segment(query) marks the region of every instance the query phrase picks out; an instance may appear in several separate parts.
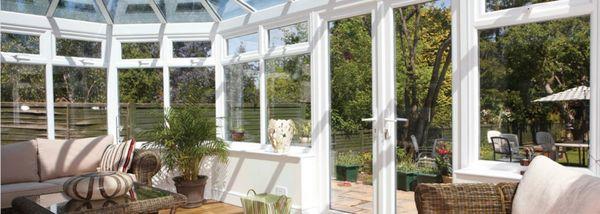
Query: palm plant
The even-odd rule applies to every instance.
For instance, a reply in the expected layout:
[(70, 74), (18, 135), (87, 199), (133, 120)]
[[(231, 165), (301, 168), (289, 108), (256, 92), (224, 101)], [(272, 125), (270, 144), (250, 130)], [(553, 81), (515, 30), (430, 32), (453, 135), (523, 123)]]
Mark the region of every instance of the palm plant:
[(162, 156), (163, 162), (169, 171), (177, 170), (181, 174), (180, 181), (194, 181), (199, 179), (200, 164), (203, 158), (207, 156), (216, 156), (223, 162), (227, 160), (228, 152), (228, 147), (226, 143), (216, 136), (216, 125), (214, 117), (208, 117), (207, 111), (200, 107), (188, 105), (183, 107), (170, 109), (165, 115), (165, 123), (158, 125), (153, 129), (146, 132), (143, 134), (150, 140), (146, 147), (158, 149)]

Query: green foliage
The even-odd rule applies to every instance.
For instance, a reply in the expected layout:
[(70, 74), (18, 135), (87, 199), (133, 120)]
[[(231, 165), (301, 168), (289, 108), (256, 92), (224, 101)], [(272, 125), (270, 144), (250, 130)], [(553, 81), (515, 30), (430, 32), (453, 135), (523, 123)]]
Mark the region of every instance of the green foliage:
[(34, 65), (14, 64), (2, 63), (1, 82), (1, 98), (2, 102), (45, 102), (46, 98), (45, 87), (45, 67), (42, 65)]
[(54, 98), (57, 102), (80, 103), (106, 103), (106, 71), (102, 69), (96, 68), (61, 67), (55, 66), (53, 74), (54, 90)]
[(403, 161), (397, 163), (397, 170), (406, 173), (410, 173), (419, 171), (416, 169), (418, 169), (415, 163), (411, 161)]
[(310, 137), (312, 136), (311, 121), (309, 120), (304, 120), (300, 121), (297, 121), (296, 127), (298, 127), (298, 132), (301, 137)]
[(198, 178), (200, 168), (200, 164), (203, 158), (209, 156), (215, 156), (222, 161), (226, 161), (228, 154), (228, 145), (216, 136), (216, 125), (213, 117), (207, 117), (205, 109), (192, 105), (190, 105), (183, 108), (171, 109), (166, 113), (165, 120), (167, 124), (159, 123), (154, 129), (144, 132), (143, 135), (149, 139), (149, 143), (144, 145), (150, 148), (159, 149), (165, 166), (170, 170), (176, 170), (181, 173), (184, 180), (190, 181)]
[(162, 82), (162, 69), (128, 69), (126, 70), (119, 70), (118, 74), (119, 78), (119, 98), (121, 103), (162, 103), (163, 99)]
[(361, 166), (361, 172), (362, 172), (366, 174), (371, 175), (373, 171), (372, 169), (373, 164), (372, 159), (372, 152), (363, 152), (360, 156), (362, 165)]
[(337, 155), (336, 160), (336, 165), (343, 166), (361, 166), (363, 162), (361, 157), (358, 153), (350, 151), (346, 152), (342, 152)]

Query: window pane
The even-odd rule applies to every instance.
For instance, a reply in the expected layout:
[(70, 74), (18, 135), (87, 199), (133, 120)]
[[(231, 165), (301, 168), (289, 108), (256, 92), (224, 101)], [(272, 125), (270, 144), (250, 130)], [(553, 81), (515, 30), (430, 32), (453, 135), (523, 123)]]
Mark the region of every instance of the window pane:
[[(523, 157), (525, 148), (531, 148), (539, 154), (547, 155), (558, 162), (567, 165), (588, 166), (588, 158), (578, 153), (577, 149), (563, 146), (559, 143), (573, 143), (587, 147), (589, 143), (589, 126), (590, 46), (590, 17), (578, 17), (566, 19), (486, 30), (480, 32), (480, 72), (481, 144), (480, 159), (490, 160), (517, 161)], [(490, 137), (502, 137), (511, 143), (506, 143), (503, 139)], [(570, 91), (562, 96), (555, 94)]]
[[(268, 119), (282, 119), (286, 120), (290, 119), (296, 122), (298, 133), (294, 137), (293, 144), (303, 143), (303, 145), (310, 145), (311, 129), (310, 126), (311, 117), (310, 70), (310, 54), (303, 55), (286, 57), (271, 59), (265, 61), (266, 66), (267, 84)], [(301, 141), (300, 138), (306, 138)]]
[(275, 47), (279, 46), (295, 44), (299, 43), (308, 42), (308, 22), (302, 22), (295, 24), (291, 25), (273, 29), (269, 30), (269, 47)]
[(32, 14), (39, 15), (46, 15), (50, 2), (50, 0), (1, 0), (0, 2), (2, 10), (7, 11), (11, 11), (15, 12)]
[(209, 41), (181, 41), (179, 42), (173, 42), (173, 55), (175, 58), (196, 57), (210, 57), (211, 55), (211, 42)]
[(286, 0), (246, 0), (247, 3), (257, 10), (261, 10), (264, 9), (278, 5), (283, 4), (287, 2)]
[(555, 1), (557, 0), (486, 0), (486, 11), (488, 12), (517, 7), (523, 6), (531, 4), (546, 2)]
[(228, 51), (228, 55), (235, 55), (248, 52), (257, 51), (258, 49), (258, 33), (253, 33), (255, 34), (251, 34), (227, 39)]
[(210, 15), (204, 7), (199, 0), (155, 0), (155, 1), (166, 18), (167, 22), (212, 22), (213, 20)]
[(147, 1), (129, 0), (103, 0), (115, 24), (125, 24), (148, 23), (158, 23), (160, 22), (151, 6), (149, 5)]
[(243, 15), (247, 14), (246, 13), (241, 7), (234, 2), (236, 0), (209, 0), (210, 3), (216, 8), (217, 12), (223, 19), (227, 19)]
[(140, 141), (148, 140), (139, 134), (152, 129), (163, 122), (163, 90), (162, 69), (156, 68), (151, 69), (125, 69), (119, 70), (119, 88), (120, 110), (120, 133), (125, 139), (129, 139), (133, 137)]
[(226, 89), (227, 130), (226, 135), (227, 140), (250, 142), (259, 142), (260, 138), (260, 106), (259, 71), (259, 62), (240, 63), (239, 64), (224, 66), (225, 73)]
[(143, 59), (156, 58), (160, 58), (160, 44), (157, 42), (147, 42), (143, 43), (122, 43), (122, 59)]
[(53, 72), (55, 108), (55, 127), (57, 139), (71, 139), (91, 137), (107, 134), (106, 88), (106, 70), (101, 68), (61, 67), (55, 66)]
[(1, 67), (1, 128), (1, 143), (5, 144), (29, 140), (37, 138), (47, 138), (47, 121), (45, 97), (46, 97), (45, 86), (45, 65), (33, 65), (13, 64), (3, 63)]
[(171, 101), (172, 105), (189, 104), (201, 104), (208, 107), (214, 108), (215, 100), (215, 72), (213, 67), (191, 67), (189, 68), (170, 68)]
[(82, 40), (62, 39), (57, 39), (56, 51), (58, 56), (69, 56), (80, 57), (97, 58), (101, 58), (101, 42), (87, 41)]
[(22, 34), (1, 33), (1, 51), (4, 52), (22, 53), (35, 54), (39, 54), (40, 40), (39, 36), (26, 35)]
[(60, 0), (54, 13), (53, 16), (58, 17), (64, 18), (81, 20), (95, 22), (100, 22), (104, 23), (105, 19), (100, 12), (94, 0)]

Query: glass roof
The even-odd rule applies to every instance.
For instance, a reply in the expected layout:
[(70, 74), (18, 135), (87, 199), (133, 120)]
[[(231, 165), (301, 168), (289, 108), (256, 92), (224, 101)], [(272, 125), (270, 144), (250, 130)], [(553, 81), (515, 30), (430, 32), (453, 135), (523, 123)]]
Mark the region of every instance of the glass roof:
[[(117, 24), (160, 23), (162, 19), (167, 22), (204, 22), (221, 21), (212, 19), (217, 18), (223, 20), (245, 15), (252, 11), (256, 11), (285, 3), (289, 0), (154, 0), (150, 1), (146, 0), (102, 0), (103, 4), (98, 5), (97, 0), (0, 0), (1, 10), (38, 15), (46, 15), (51, 5), (56, 5), (53, 15), (55, 17), (105, 23), (107, 19)], [(102, 12), (105, 7), (110, 17), (105, 18)]]

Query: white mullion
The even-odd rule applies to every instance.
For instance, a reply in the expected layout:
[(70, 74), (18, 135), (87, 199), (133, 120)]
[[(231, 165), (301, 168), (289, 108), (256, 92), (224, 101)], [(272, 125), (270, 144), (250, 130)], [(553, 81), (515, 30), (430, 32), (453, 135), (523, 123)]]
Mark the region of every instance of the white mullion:
[(311, 110), (312, 137), (313, 141), (312, 149), (316, 156), (315, 166), (314, 167), (317, 171), (317, 175), (316, 188), (312, 189), (317, 193), (316, 207), (323, 212), (330, 210), (330, 191), (331, 187), (330, 172), (330, 120), (330, 81), (328, 39), (328, 22), (324, 19), (316, 12), (311, 12), (309, 18), (309, 36), (312, 49), (311, 56), (311, 101), (312, 105)]
[(258, 54), (261, 56), (259, 60), (259, 76), (260, 80), (259, 83), (260, 85), (259, 89), (260, 99), (260, 144), (267, 144), (267, 123), (268, 125), (267, 116), (267, 111), (268, 103), (266, 91), (266, 78), (265, 65), (266, 67), (265, 60), (261, 57), (265, 50), (265, 30), (263, 26), (259, 26), (258, 33)]
[(589, 151), (590, 157), (589, 164), (590, 169), (596, 176), (600, 176), (600, 122), (600, 68), (600, 14), (600, 4), (598, 1), (594, 1), (593, 11), (591, 17), (591, 46), (590, 44), (591, 52), (590, 86), (591, 99), (590, 102), (590, 121), (589, 142), (590, 146)]
[(54, 36), (51, 31), (48, 31), (40, 36), (40, 53), (41, 57), (46, 58), (47, 62), (45, 65), (45, 77), (46, 105), (47, 127), (47, 135), (48, 139), (55, 139), (54, 103), (53, 84), (53, 70), (52, 59), (54, 55), (54, 45), (55, 43)]
[(105, 59), (105, 63), (107, 66), (107, 120), (108, 134), (113, 135), (116, 143), (119, 138), (119, 129), (120, 125), (119, 116), (119, 111), (120, 107), (119, 103), (118, 80), (118, 65), (121, 58), (121, 43), (112, 36), (112, 32), (114, 25), (108, 25), (107, 28), (106, 53), (104, 57)]
[(103, 0), (95, 0), (95, 2), (97, 6), (98, 7), (100, 12), (104, 18), (107, 24), (111, 25), (114, 24), (112, 17), (109, 12), (104, 3)]
[(217, 126), (217, 133), (222, 139), (226, 139), (226, 129), (227, 125), (226, 114), (226, 92), (225, 94), (226, 87), (224, 69), (220, 61), (223, 50), (222, 46), (223, 38), (219, 35), (215, 35), (213, 42), (213, 58), (215, 58), (215, 91), (216, 95), (215, 106), (216, 106), (215, 111)]
[(163, 63), (162, 69), (163, 75), (163, 101), (164, 109), (165, 115), (171, 106), (170, 85), (170, 73), (168, 63), (164, 62), (169, 62), (172, 58), (172, 42), (165, 36), (164, 36), (161, 41), (162, 41), (160, 47), (161, 51), (160, 52), (160, 59)]
[(253, 13), (256, 12), (256, 9), (255, 9), (249, 4), (243, 0), (234, 0), (235, 3), (247, 12), (249, 13)]
[(59, 1), (60, 0), (52, 0), (50, 3), (50, 4), (46, 13), (46, 17), (52, 17), (58, 5)]
[(147, 0), (148, 3), (153, 10), (157, 18), (159, 19), (160, 23), (164, 23), (163, 24), (167, 23), (166, 18), (162, 12), (161, 13), (160, 9), (154, 0)]
[(217, 11), (213, 5), (206, 0), (200, 0), (200, 2), (207, 11), (211, 17), (212, 17), (215, 22), (219, 22), (222, 21), (222, 18)]

